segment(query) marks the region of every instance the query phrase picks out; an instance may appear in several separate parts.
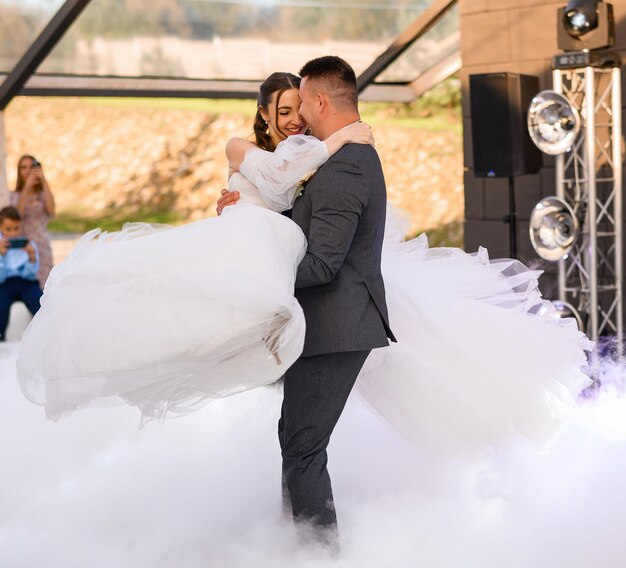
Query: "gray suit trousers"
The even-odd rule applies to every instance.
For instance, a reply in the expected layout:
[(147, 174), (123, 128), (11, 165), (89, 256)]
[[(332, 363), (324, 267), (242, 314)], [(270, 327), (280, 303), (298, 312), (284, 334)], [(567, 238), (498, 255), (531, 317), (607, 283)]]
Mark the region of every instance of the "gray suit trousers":
[(283, 460), (283, 494), (286, 506), (291, 506), (294, 521), (307, 521), (321, 528), (335, 530), (336, 520), (331, 483), (327, 468), (327, 447), (333, 430), (339, 418), (358, 375), (371, 350), (324, 354), (299, 358), (284, 376), (284, 398), (278, 431)]

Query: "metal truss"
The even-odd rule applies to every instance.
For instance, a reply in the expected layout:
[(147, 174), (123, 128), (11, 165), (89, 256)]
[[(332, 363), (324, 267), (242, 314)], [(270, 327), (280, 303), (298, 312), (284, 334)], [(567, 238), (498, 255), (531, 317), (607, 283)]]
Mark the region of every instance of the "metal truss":
[(620, 67), (600, 68), (589, 66), (575, 69), (554, 69), (553, 74), (554, 91), (564, 95), (582, 116), (582, 130), (572, 150), (556, 158), (556, 195), (572, 206), (581, 224), (581, 233), (574, 247), (566, 257), (559, 261), (559, 298), (574, 305), (585, 321), (586, 332), (592, 341), (603, 335), (616, 335), (621, 354), (621, 339), (623, 335), (623, 306), (622, 289), (623, 267), (622, 238), (622, 158), (621, 135), (621, 71)]

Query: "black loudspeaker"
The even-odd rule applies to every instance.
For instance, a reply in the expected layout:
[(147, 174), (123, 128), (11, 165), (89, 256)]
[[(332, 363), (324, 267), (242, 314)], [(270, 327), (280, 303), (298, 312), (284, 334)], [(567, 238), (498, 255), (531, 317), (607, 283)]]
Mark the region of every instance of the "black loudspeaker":
[(474, 164), (474, 172), (477, 177), (509, 177), (539, 172), (542, 165), (542, 154), (531, 140), (527, 127), (527, 112), (531, 99), (539, 92), (539, 82), (538, 77), (509, 73), (470, 74), (470, 99)]

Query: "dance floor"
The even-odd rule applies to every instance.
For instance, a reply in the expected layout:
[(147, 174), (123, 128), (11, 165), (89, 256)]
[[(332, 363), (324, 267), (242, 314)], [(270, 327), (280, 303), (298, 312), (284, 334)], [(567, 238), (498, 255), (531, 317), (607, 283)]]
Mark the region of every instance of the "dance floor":
[(438, 459), (407, 442), (356, 398), (350, 401), (330, 446), (330, 462), (342, 537), (342, 553), (338, 560), (328, 559), (320, 550), (300, 548), (290, 523), (281, 516), (279, 488), (280, 460), (275, 431), (280, 405), (280, 387), (266, 387), (213, 403), (195, 414), (138, 429), (138, 411), (125, 407), (83, 410), (57, 423), (46, 421), (42, 409), (24, 400), (15, 378), (16, 343), (0, 344), (0, 480), (0, 566), (8, 568), (219, 568), (242, 567), (547, 568), (623, 568), (626, 564), (626, 400), (607, 387), (595, 401), (583, 401), (567, 430), (543, 453), (522, 445), (464, 462)]

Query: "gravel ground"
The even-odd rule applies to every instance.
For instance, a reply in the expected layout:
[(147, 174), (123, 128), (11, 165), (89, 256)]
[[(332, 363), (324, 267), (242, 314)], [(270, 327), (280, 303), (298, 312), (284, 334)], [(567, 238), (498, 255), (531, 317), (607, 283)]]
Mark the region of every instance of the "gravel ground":
[(54, 263), (57, 264), (61, 263), (69, 254), (82, 235), (78, 234), (63, 234), (53, 233), (50, 235), (53, 254)]

